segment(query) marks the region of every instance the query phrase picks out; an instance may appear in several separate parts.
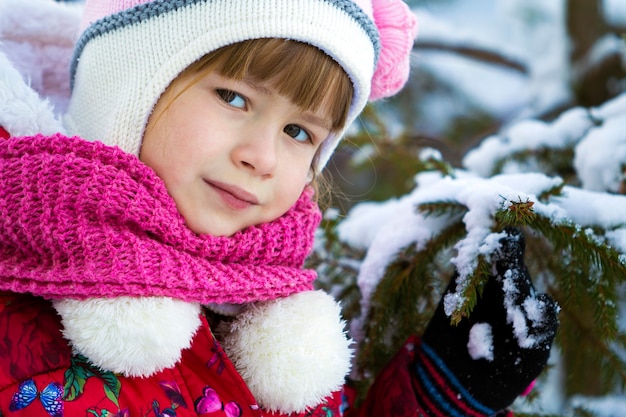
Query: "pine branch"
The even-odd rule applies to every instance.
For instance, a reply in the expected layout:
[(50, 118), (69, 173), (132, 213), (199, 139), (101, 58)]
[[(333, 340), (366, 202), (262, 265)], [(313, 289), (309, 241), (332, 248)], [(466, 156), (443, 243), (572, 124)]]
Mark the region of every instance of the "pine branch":
[[(555, 222), (534, 210), (533, 201), (520, 199), (507, 202), (494, 215), (494, 232), (512, 226), (527, 229), (527, 242), (531, 242), (526, 258), (527, 264), (534, 264), (533, 257), (545, 259), (534, 280), (542, 279), (549, 292), (562, 308), (562, 324), (557, 337), (557, 344), (562, 345), (568, 369), (566, 394), (585, 393), (590, 381), (605, 392), (617, 385), (626, 387), (626, 364), (619, 353), (626, 350), (626, 336), (619, 334), (617, 323), (617, 303), (621, 295), (616, 289), (626, 281), (626, 266), (621, 262), (619, 253), (605, 242), (602, 230), (583, 229), (569, 221)], [(436, 258), (465, 236), (467, 232), (461, 219), (468, 209), (456, 201), (437, 201), (417, 205), (417, 211), (425, 216), (448, 216), (448, 227), (435, 236), (420, 251), (413, 245), (406, 247), (388, 267), (371, 299), (371, 306), (364, 325), (364, 337), (357, 361), (361, 368), (375, 375), (388, 361), (410, 334), (420, 332), (426, 325), (435, 308), (444, 278)], [(452, 315), (451, 322), (456, 323), (471, 313), (490, 274), (491, 268), (485, 257), (477, 256), (475, 269), (470, 275), (462, 296), (465, 301)], [(561, 184), (543, 193), (542, 199), (561, 193)], [(589, 411), (581, 409), (579, 415)]]
[(466, 213), (468, 209), (465, 205), (453, 200), (442, 200), (433, 202), (423, 203), (417, 205), (417, 212), (422, 214), (426, 217), (434, 216), (435, 217), (447, 216), (452, 217), (459, 217)]
[(468, 277), (468, 284), (464, 290), (463, 289), (462, 297), (465, 301), (451, 314), (451, 324), (456, 325), (464, 318), (468, 318), (482, 294), (484, 288), (491, 276), (490, 269), (490, 265), (481, 254), (479, 255), (477, 261), (477, 265), (472, 275)]
[(539, 201), (546, 202), (551, 197), (555, 197), (562, 196), (563, 192), (563, 189), (566, 184), (565, 182), (560, 182), (560, 183), (548, 189), (541, 192), (537, 197)]
[[(518, 201), (511, 201), (501, 196), (504, 200), (502, 204), (502, 208), (496, 211), (495, 216), (496, 223), (500, 225), (503, 228), (513, 226), (525, 226), (530, 224), (535, 219), (536, 215), (533, 208), (534, 203), (527, 198), (526, 201), (522, 201), (520, 196)], [(504, 207), (506, 203), (508, 203), (508, 207)]]
[[(586, 275), (586, 279), (567, 282), (570, 277), (566, 276), (556, 276), (557, 280), (566, 287), (582, 285), (581, 292), (593, 292), (598, 295), (594, 308), (596, 318), (595, 322), (604, 337), (610, 340), (616, 339), (617, 331), (617, 311), (615, 302), (617, 298), (616, 285), (626, 282), (626, 267), (620, 260), (620, 254), (604, 242), (599, 240), (597, 236), (581, 231), (577, 225), (565, 222), (556, 225), (548, 218), (538, 214), (535, 219), (529, 226), (533, 229), (538, 231), (553, 244), (557, 254), (565, 252), (571, 256), (570, 262), (579, 270)], [(567, 257), (562, 259), (567, 262)]]
[(318, 236), (318, 243), (314, 251), (306, 260), (305, 267), (315, 269), (318, 274), (318, 278), (314, 283), (316, 288), (320, 288), (333, 295), (342, 304), (342, 315), (344, 319), (349, 321), (360, 313), (361, 295), (357, 283), (358, 268), (365, 255), (363, 251), (355, 249), (342, 242), (337, 235), (337, 226), (339, 222), (339, 218), (330, 219), (325, 217), (320, 228), (323, 233), (322, 236)]
[[(449, 247), (466, 233), (461, 220), (453, 223), (439, 234), (435, 236), (418, 252), (413, 244), (405, 248), (387, 268), (371, 298), (368, 315), (364, 321), (364, 339), (356, 362), (365, 370), (374, 375), (383, 367), (404, 342), (409, 335), (419, 333), (424, 330), (438, 303), (440, 290), (445, 287), (446, 281), (441, 275), (441, 268), (436, 267), (437, 254)], [(438, 296), (431, 296), (434, 292)]]
[(448, 163), (444, 160), (432, 157), (430, 157), (423, 160), (417, 161), (416, 166), (416, 170), (418, 173), (421, 172), (434, 171), (439, 172), (445, 177), (455, 178), (456, 177), (454, 168)]
[(620, 353), (616, 349), (624, 350), (626, 346), (626, 337), (620, 334), (614, 342), (606, 340), (595, 329), (592, 318), (587, 317), (589, 299), (572, 307), (563, 308), (560, 314), (561, 318), (561, 325), (557, 337), (557, 343), (561, 346), (567, 363), (566, 386), (566, 394), (571, 395), (577, 394), (594, 395), (602, 395), (614, 389), (615, 385), (623, 388), (626, 383), (626, 365)]
[(599, 417), (597, 414), (586, 408), (582, 406), (578, 406), (573, 409), (573, 417)]
[(524, 165), (529, 168), (525, 171), (534, 172), (541, 172), (549, 176), (558, 176), (564, 179), (564, 183), (577, 184), (577, 176), (572, 163), (574, 156), (573, 144), (566, 148), (559, 149), (545, 146), (534, 149), (525, 149), (509, 153), (504, 156), (495, 163), (492, 171), (492, 175), (503, 172), (505, 165), (514, 161), (519, 165)]

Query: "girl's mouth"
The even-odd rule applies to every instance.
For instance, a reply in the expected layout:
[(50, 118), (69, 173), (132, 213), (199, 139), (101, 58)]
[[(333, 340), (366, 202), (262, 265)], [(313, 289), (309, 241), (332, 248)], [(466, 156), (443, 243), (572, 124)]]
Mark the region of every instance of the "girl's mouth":
[(259, 204), (258, 199), (252, 194), (236, 186), (231, 185), (215, 181), (212, 181), (204, 180), (222, 199), (226, 205), (236, 210), (241, 210), (250, 207), (250, 206)]

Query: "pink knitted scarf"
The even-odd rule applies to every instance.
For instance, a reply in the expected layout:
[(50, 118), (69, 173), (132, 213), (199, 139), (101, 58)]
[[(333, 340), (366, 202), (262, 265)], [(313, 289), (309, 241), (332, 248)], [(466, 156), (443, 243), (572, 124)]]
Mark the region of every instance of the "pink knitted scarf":
[(276, 298), (312, 288), (315, 272), (301, 268), (312, 247), (314, 233), (321, 216), (316, 204), (310, 200), (312, 191), (307, 189), (287, 213), (273, 222), (248, 228), (230, 237), (216, 237), (196, 234), (186, 227), (162, 181), (136, 157), (100, 143), (60, 135), (40, 136), (0, 140), (0, 289), (23, 293), (28, 292), (48, 298), (73, 298), (129, 296), (166, 296), (203, 303), (242, 303)]

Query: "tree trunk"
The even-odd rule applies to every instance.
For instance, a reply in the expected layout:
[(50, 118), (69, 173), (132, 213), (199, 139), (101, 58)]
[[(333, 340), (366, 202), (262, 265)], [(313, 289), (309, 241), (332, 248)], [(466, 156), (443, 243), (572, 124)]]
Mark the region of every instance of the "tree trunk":
[(598, 40), (609, 33), (610, 29), (604, 19), (602, 0), (566, 0), (566, 22), (571, 47), (570, 54), (573, 88), (576, 94), (578, 104), (585, 106), (597, 106), (620, 93), (615, 81), (623, 78), (626, 74), (623, 68), (621, 54), (617, 51), (604, 55), (600, 60), (592, 61), (591, 53)]

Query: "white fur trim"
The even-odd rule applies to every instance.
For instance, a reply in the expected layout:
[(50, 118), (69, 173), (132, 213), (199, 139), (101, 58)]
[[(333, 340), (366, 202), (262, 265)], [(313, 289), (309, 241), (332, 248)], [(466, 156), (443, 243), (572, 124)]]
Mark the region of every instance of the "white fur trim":
[(66, 110), (70, 95), (69, 84), (69, 66), (78, 32), (83, 7), (82, 3), (63, 3), (47, 0), (0, 0), (0, 49), (27, 82), (29, 86), (41, 96), (50, 100), (56, 114), (61, 114)]
[(241, 313), (246, 305), (241, 304), (225, 303), (219, 304), (215, 303), (205, 304), (204, 306), (215, 313), (225, 316), (230, 317), (234, 317)]
[(350, 368), (352, 351), (344, 330), (345, 322), (340, 319), (341, 309), (332, 297), (322, 291), (307, 291), (284, 298), (252, 305), (228, 327), (222, 345), (261, 406), (267, 410), (284, 413), (301, 412), (320, 403), (323, 399), (341, 387)]
[(0, 124), (13, 136), (25, 136), (39, 133), (50, 134), (63, 131), (60, 121), (54, 115), (52, 107), (48, 101), (41, 99), (35, 91), (26, 84), (22, 76), (4, 54), (0, 53)]
[(180, 359), (182, 349), (190, 347), (192, 338), (201, 323), (199, 305), (165, 297), (120, 297), (111, 299), (95, 298), (85, 300), (73, 300), (67, 299), (54, 302), (54, 306), (61, 317), (64, 328), (63, 333), (77, 353), (84, 355), (94, 364), (103, 369), (128, 376), (145, 377), (176, 364)]

